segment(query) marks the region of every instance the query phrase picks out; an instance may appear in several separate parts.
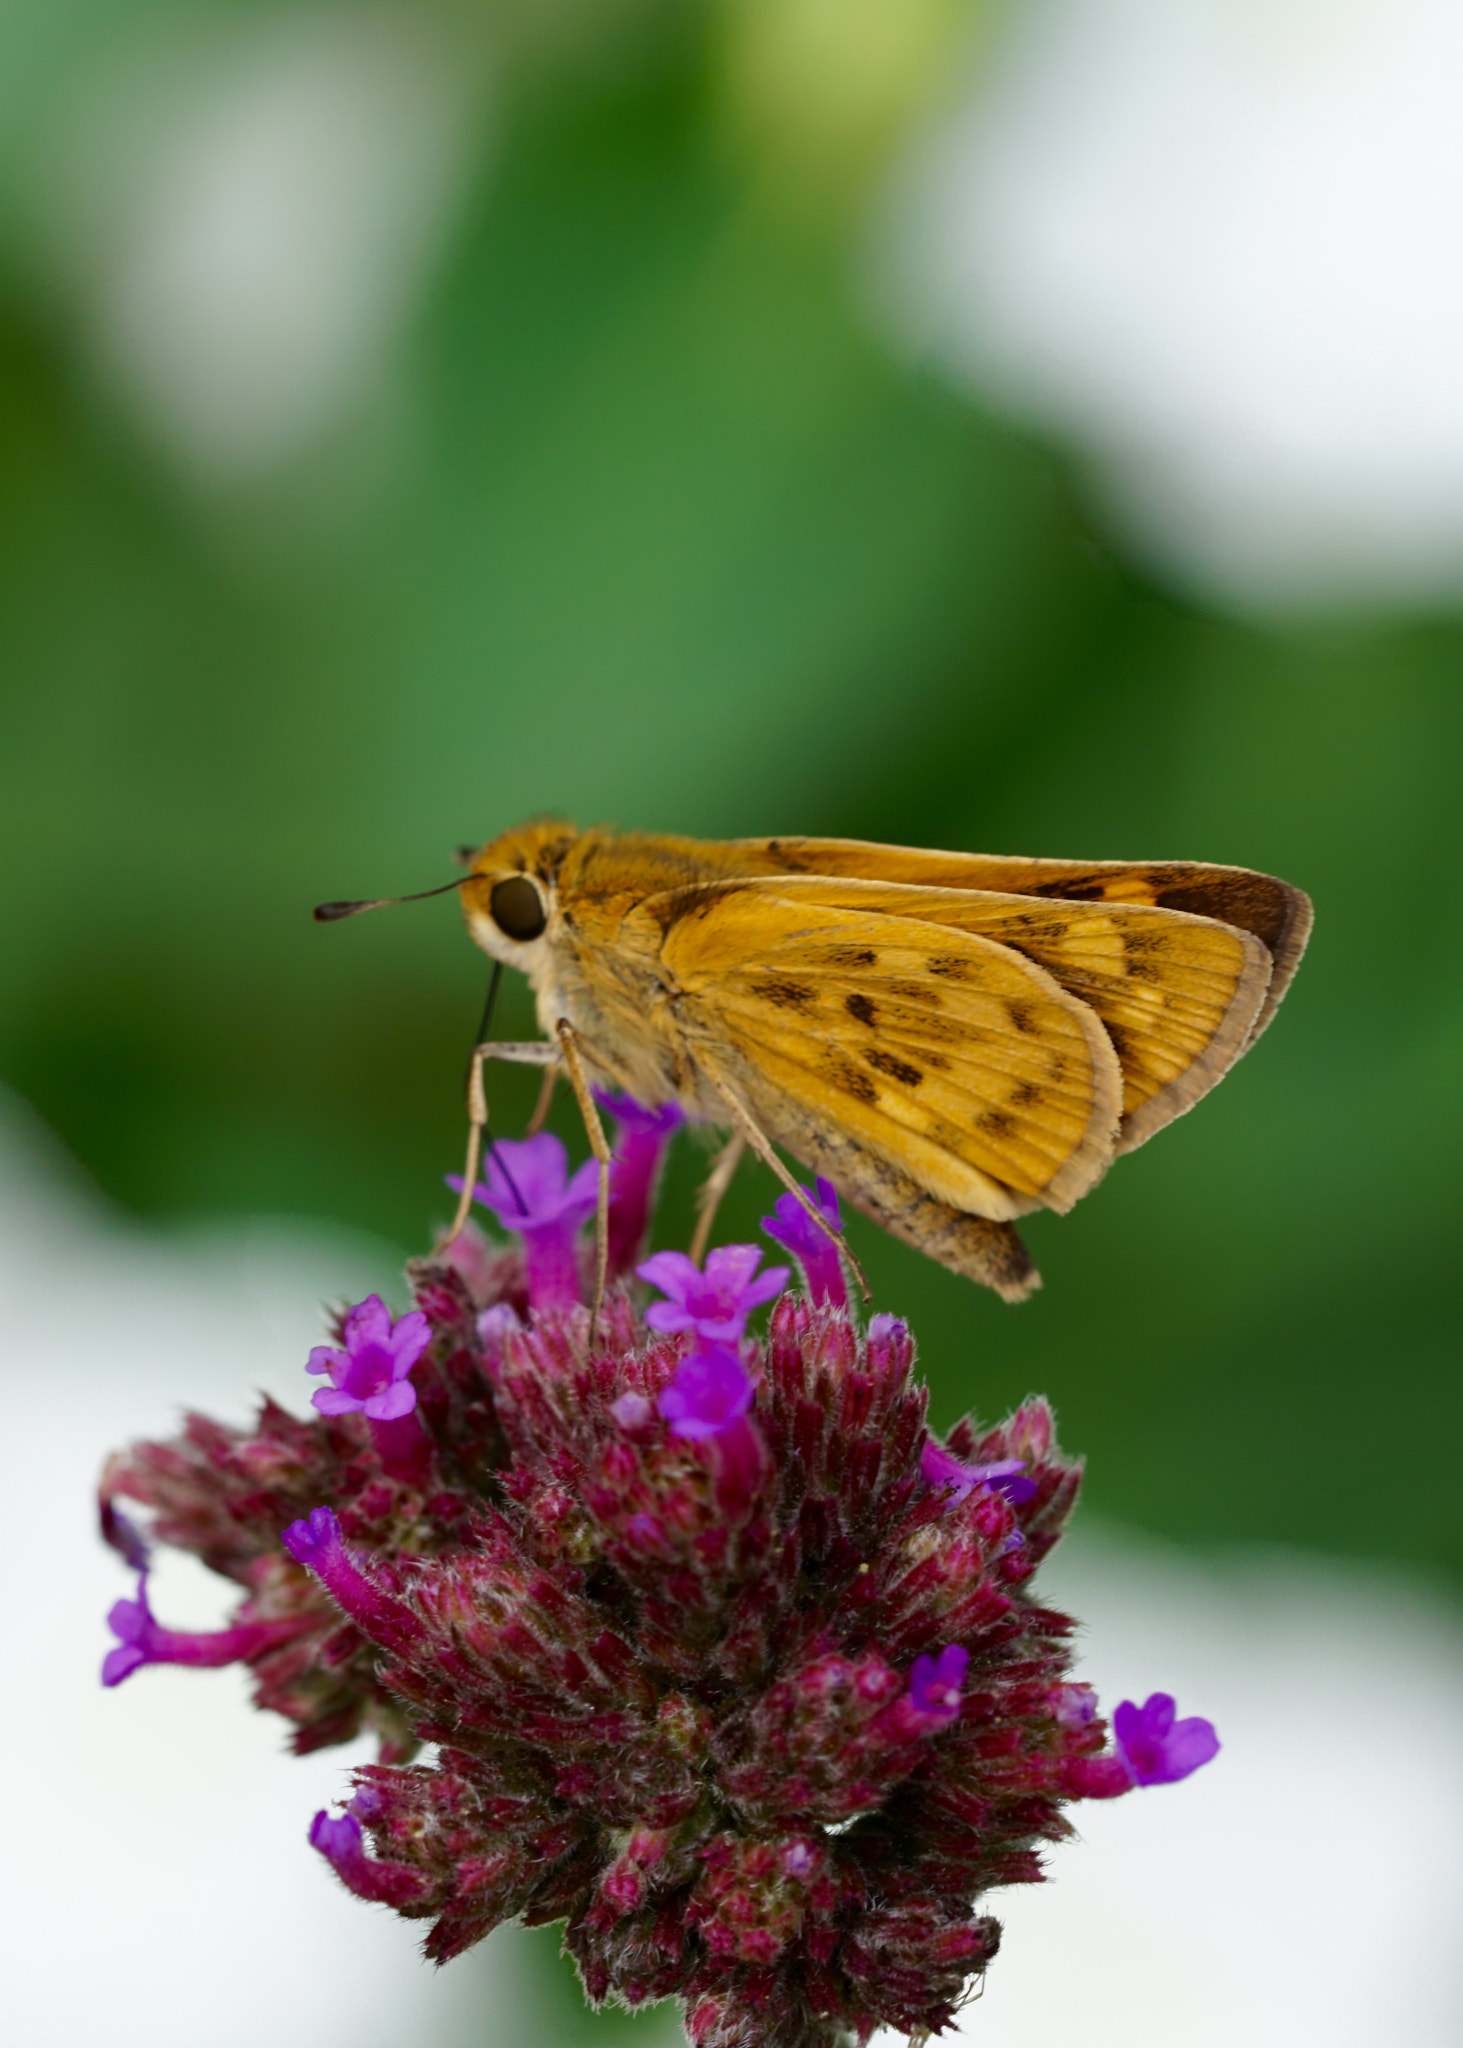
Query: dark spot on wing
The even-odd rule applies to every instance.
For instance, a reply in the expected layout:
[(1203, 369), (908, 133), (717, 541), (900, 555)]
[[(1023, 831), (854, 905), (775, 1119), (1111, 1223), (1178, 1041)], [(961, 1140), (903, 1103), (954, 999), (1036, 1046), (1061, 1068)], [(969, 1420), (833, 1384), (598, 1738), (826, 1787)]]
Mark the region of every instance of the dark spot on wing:
[(777, 978), (751, 984), (752, 992), (778, 1009), (805, 1012), (816, 1005), (816, 992), (804, 984), (790, 980)]
[(1042, 1091), (1037, 1084), (1025, 1080), (1011, 1090), (1008, 1100), (1011, 1106), (1019, 1108), (1027, 1107), (1040, 1099)]
[(1038, 1029), (1035, 1005), (1014, 999), (1007, 1001), (1005, 1006), (1008, 1019), (1014, 1030), (1023, 1034), (1035, 1033)]
[(845, 1008), (850, 1015), (866, 1026), (873, 1026), (877, 1014), (875, 1005), (869, 997), (861, 993), (854, 993), (845, 998)]
[(676, 923), (700, 921), (723, 902), (744, 891), (745, 885), (710, 882), (695, 886), (663, 892), (647, 899), (644, 907), (656, 920), (664, 937)]
[(927, 964), (927, 972), (934, 976), (953, 981), (960, 981), (968, 978), (971, 963), (965, 956), (958, 954), (939, 954), (931, 957)]
[(827, 950), (825, 960), (830, 967), (841, 970), (851, 970), (876, 967), (878, 957), (875, 950), (867, 947), (832, 947)]
[(1014, 1120), (1003, 1111), (991, 1110), (982, 1113), (975, 1121), (978, 1129), (989, 1136), (1003, 1138), (1010, 1136), (1015, 1128)]
[(778, 868), (787, 873), (798, 874), (814, 872), (814, 864), (801, 850), (801, 841), (768, 840), (766, 847), (767, 858)]
[(932, 1070), (943, 1071), (948, 1071), (951, 1064), (950, 1060), (944, 1055), (924, 1048), (922, 1053), (926, 1066)]
[(891, 980), (885, 984), (887, 993), (903, 1000), (934, 1008), (940, 1007), (943, 1000), (938, 989), (931, 989), (921, 982), (909, 980)]
[(879, 1100), (876, 1086), (863, 1071), (846, 1058), (834, 1053), (823, 1061), (822, 1070), (828, 1080), (838, 1087), (866, 1104), (875, 1104)]
[(1039, 897), (1081, 901), (1102, 901), (1106, 894), (1106, 878), (1100, 875), (1076, 875), (1057, 881), (1041, 883), (1028, 892)]
[(924, 1077), (922, 1070), (892, 1054), (881, 1050), (873, 1050), (866, 1054), (867, 1064), (906, 1086), (917, 1087)]

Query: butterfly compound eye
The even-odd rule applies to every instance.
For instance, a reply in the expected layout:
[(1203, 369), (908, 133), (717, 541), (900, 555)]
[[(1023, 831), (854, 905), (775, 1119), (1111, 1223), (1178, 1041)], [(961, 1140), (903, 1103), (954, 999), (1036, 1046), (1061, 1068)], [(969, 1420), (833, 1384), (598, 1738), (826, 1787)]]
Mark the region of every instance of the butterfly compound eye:
[(492, 889), (489, 901), (490, 914), (504, 934), (518, 941), (529, 941), (541, 935), (546, 928), (547, 916), (543, 901), (534, 883), (525, 876), (520, 875), (499, 882)]

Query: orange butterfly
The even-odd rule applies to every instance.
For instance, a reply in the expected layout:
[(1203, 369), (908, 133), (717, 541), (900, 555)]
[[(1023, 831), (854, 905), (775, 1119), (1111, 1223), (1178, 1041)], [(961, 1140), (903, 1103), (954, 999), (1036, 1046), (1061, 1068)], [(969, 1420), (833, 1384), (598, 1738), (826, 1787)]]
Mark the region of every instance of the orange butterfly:
[(1204, 1096), (1267, 1026), (1301, 957), (1312, 917), (1308, 897), (1281, 881), (1245, 870), (1197, 863), (1076, 862), (928, 851), (854, 841), (789, 838), (710, 842), (533, 822), (472, 853), (461, 889), (470, 934), (495, 960), (525, 972), (534, 989), (545, 1042), (479, 1047), (472, 1074), (474, 1141), (487, 1121), (480, 1062), (491, 1055), (567, 1070), (603, 1167), (608, 1157), (589, 1084), (621, 1088), (649, 1107), (671, 1102), (734, 1135), (712, 1174), (698, 1239), (745, 1143), (795, 1189), (774, 1145), (826, 1176), (855, 1206), (903, 1240), (1014, 1301), (1040, 1284), (1013, 1220), (1040, 1207), (1066, 1212), (1110, 1166)]

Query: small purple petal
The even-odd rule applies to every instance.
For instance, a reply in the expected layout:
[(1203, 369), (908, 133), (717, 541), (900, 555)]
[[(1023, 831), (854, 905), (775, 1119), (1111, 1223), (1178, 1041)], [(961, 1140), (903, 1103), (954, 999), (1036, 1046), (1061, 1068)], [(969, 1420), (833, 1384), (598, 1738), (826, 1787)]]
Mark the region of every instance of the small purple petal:
[(296, 1521), (282, 1532), (281, 1540), (285, 1548), (296, 1561), (308, 1568), (318, 1569), (321, 1562), (336, 1552), (343, 1551), (343, 1538), (338, 1518), (329, 1507), (319, 1507), (307, 1517)]
[[(523, 1141), (500, 1141), (492, 1147), (483, 1179), (474, 1186), (474, 1198), (493, 1211), (502, 1225), (521, 1236), (531, 1305), (540, 1312), (569, 1308), (581, 1299), (575, 1244), (581, 1226), (597, 1205), (600, 1168), (592, 1157), (571, 1178), (567, 1178), (567, 1156), (560, 1140), (547, 1131)], [(461, 1177), (448, 1176), (448, 1185), (461, 1191)]]
[(1037, 1490), (1036, 1481), (1024, 1476), (1024, 1460), (1008, 1459), (977, 1465), (962, 1462), (931, 1438), (926, 1441), (921, 1453), (921, 1474), (932, 1489), (942, 1487), (950, 1489), (956, 1499), (962, 1499), (978, 1486), (985, 1486), (1001, 1493), (1013, 1506), (1032, 1498)]
[[(762, 1218), (762, 1229), (794, 1256), (803, 1270), (810, 1296), (815, 1304), (847, 1308), (847, 1283), (838, 1247), (793, 1194), (781, 1195), (774, 1204), (774, 1216)], [(830, 1182), (819, 1176), (815, 1191), (805, 1190), (835, 1232), (842, 1229), (837, 1194)]]
[(758, 1276), (756, 1270), (763, 1256), (760, 1246), (746, 1244), (717, 1247), (710, 1252), (703, 1272), (683, 1253), (668, 1251), (655, 1254), (638, 1267), (639, 1276), (659, 1288), (669, 1300), (650, 1305), (644, 1316), (648, 1326), (666, 1334), (690, 1330), (714, 1344), (734, 1344), (740, 1339), (751, 1311), (782, 1291), (790, 1274), (788, 1268), (772, 1268)]
[(719, 1435), (746, 1414), (753, 1401), (754, 1385), (736, 1353), (723, 1345), (705, 1343), (683, 1360), (672, 1380), (662, 1389), (656, 1405), (669, 1425), (673, 1434), (695, 1439), (704, 1439)]
[(908, 1698), (916, 1713), (934, 1726), (945, 1725), (959, 1716), (961, 1702), (961, 1690), (969, 1659), (968, 1652), (959, 1645), (948, 1645), (935, 1656), (924, 1655), (916, 1659), (910, 1673)]
[(1177, 1721), (1174, 1697), (1156, 1692), (1140, 1707), (1132, 1701), (1121, 1701), (1113, 1715), (1114, 1746), (1133, 1784), (1140, 1786), (1180, 1781), (1214, 1758), (1221, 1746), (1212, 1723), (1200, 1716)]
[(318, 1412), (332, 1416), (361, 1411), (382, 1420), (405, 1415), (415, 1406), (416, 1394), (407, 1377), (431, 1343), (431, 1328), (423, 1312), (410, 1310), (393, 1325), (389, 1311), (378, 1296), (372, 1295), (349, 1311), (342, 1324), (343, 1348), (314, 1347), (305, 1368), (311, 1374), (328, 1374), (332, 1384), (313, 1393), (312, 1402)]

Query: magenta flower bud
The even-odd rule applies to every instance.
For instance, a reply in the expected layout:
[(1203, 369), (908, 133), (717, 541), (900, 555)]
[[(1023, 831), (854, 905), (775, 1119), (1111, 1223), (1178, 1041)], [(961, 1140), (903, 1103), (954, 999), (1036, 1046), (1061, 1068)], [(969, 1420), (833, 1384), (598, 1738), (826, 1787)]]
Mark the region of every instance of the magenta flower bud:
[(964, 1464), (931, 1438), (923, 1447), (920, 1461), (922, 1477), (932, 1489), (944, 1488), (956, 1499), (962, 1499), (980, 1485), (989, 1487), (1003, 1495), (1014, 1506), (1032, 1498), (1037, 1490), (1036, 1481), (1024, 1476), (1025, 1460), (1011, 1458), (983, 1464)]
[[(498, 1141), (489, 1154), (483, 1179), (474, 1185), (474, 1199), (494, 1212), (502, 1226), (521, 1237), (530, 1303), (540, 1313), (564, 1309), (581, 1301), (576, 1243), (580, 1229), (597, 1204), (599, 1167), (591, 1158), (569, 1177), (566, 1152), (559, 1139), (547, 1131), (525, 1141)], [(463, 1184), (460, 1176), (449, 1176), (447, 1184), (460, 1193)]]
[(647, 1396), (632, 1390), (617, 1398), (610, 1406), (610, 1411), (618, 1425), (628, 1433), (634, 1434), (647, 1428), (656, 1411), (655, 1406)]
[(1120, 1702), (1113, 1715), (1114, 1745), (1133, 1786), (1178, 1782), (1213, 1759), (1221, 1747), (1214, 1725), (1202, 1716), (1176, 1721), (1176, 1702), (1171, 1695), (1155, 1693), (1140, 1707), (1131, 1701)]
[(686, 1121), (682, 1109), (674, 1102), (655, 1109), (647, 1109), (627, 1095), (595, 1092), (597, 1102), (614, 1118), (616, 1126), (610, 1180), (608, 1240), (608, 1269), (611, 1275), (622, 1275), (632, 1269), (645, 1238), (659, 1174), (670, 1136)]
[(937, 1656), (924, 1655), (916, 1658), (910, 1673), (908, 1699), (915, 1713), (929, 1729), (934, 1730), (952, 1723), (960, 1713), (962, 1697), (961, 1690), (970, 1655), (962, 1646), (952, 1644), (940, 1651)]
[(659, 1252), (637, 1267), (638, 1276), (660, 1289), (669, 1299), (651, 1304), (644, 1316), (649, 1328), (665, 1333), (691, 1331), (714, 1344), (735, 1344), (741, 1337), (752, 1310), (781, 1293), (791, 1273), (788, 1267), (771, 1268), (754, 1278), (763, 1255), (760, 1247), (748, 1244), (719, 1247), (709, 1253), (703, 1273), (686, 1254), (672, 1251)]
[(746, 1414), (752, 1403), (754, 1390), (752, 1381), (734, 1350), (723, 1344), (704, 1343), (683, 1360), (671, 1381), (661, 1390), (656, 1404), (674, 1434), (698, 1440), (718, 1436)]
[[(838, 1248), (792, 1193), (785, 1193), (774, 1202), (774, 1216), (762, 1218), (762, 1229), (797, 1259), (805, 1278), (808, 1292), (815, 1305), (845, 1309), (848, 1304), (847, 1282)], [(835, 1231), (841, 1229), (838, 1197), (831, 1183), (821, 1176), (816, 1179), (816, 1190), (804, 1190), (812, 1196), (816, 1206)]]
[(363, 1632), (388, 1650), (407, 1650), (421, 1639), (423, 1627), (409, 1608), (375, 1584), (346, 1548), (337, 1515), (325, 1506), (285, 1528), (280, 1539), (290, 1556), (310, 1570)]
[(146, 1664), (171, 1664), (215, 1669), (251, 1657), (300, 1634), (300, 1624), (291, 1618), (267, 1623), (245, 1623), (213, 1633), (163, 1629), (151, 1612), (147, 1587), (148, 1574), (145, 1568), (139, 1574), (136, 1600), (118, 1600), (108, 1613), (108, 1625), (118, 1642), (102, 1662), (101, 1683), (113, 1688)]

